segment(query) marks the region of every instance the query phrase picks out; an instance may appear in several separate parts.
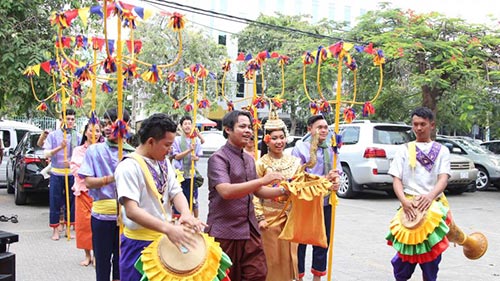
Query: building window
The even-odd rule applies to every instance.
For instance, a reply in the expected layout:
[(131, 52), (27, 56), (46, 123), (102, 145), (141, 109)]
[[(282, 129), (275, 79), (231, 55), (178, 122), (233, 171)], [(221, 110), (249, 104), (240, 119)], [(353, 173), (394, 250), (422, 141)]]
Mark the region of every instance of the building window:
[(218, 43), (219, 45), (223, 45), (226, 46), (226, 35), (219, 35), (218, 38)]
[(238, 73), (237, 76), (237, 84), (238, 84), (236, 96), (238, 98), (242, 98), (244, 97), (245, 85), (245, 81), (243, 73)]

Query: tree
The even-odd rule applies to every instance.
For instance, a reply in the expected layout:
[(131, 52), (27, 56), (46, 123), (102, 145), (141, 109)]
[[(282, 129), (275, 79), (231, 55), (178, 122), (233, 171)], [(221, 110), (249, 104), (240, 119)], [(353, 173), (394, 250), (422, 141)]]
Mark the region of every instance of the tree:
[[(219, 45), (212, 39), (206, 35), (190, 26), (187, 26), (182, 32), (182, 55), (179, 62), (170, 69), (164, 70), (164, 75), (163, 80), (155, 84), (146, 83), (145, 81), (137, 81), (134, 91), (138, 93), (143, 93), (143, 97), (150, 99), (146, 107), (148, 112), (166, 112), (176, 114), (183, 114), (184, 110), (182, 106), (177, 110), (172, 109), (172, 103), (167, 96), (169, 81), (165, 78), (169, 71), (176, 73), (197, 63), (201, 64), (209, 71), (216, 75), (221, 72), (221, 64), (227, 56), (225, 46)], [(166, 22), (168, 17), (158, 17), (139, 26), (136, 33), (143, 41), (143, 49), (138, 59), (152, 63), (165, 64), (173, 61), (178, 52), (179, 42), (177, 34), (168, 29)], [(172, 84), (172, 95), (175, 99), (179, 99), (192, 92), (194, 87), (184, 82), (178, 77), (178, 81)], [(217, 94), (215, 87), (216, 80), (209, 77), (205, 78), (206, 88), (206, 93), (210, 101), (214, 101)], [(199, 94), (199, 98), (203, 97), (203, 83), (199, 81), (198, 89)], [(145, 70), (143, 66), (141, 70)]]
[[(24, 114), (28, 116), (35, 114), (37, 103), (33, 97), (29, 80), (23, 77), (23, 72), (27, 66), (34, 65), (50, 59), (53, 48), (53, 42), (54, 32), (49, 20), (51, 11), (56, 11), (62, 9), (64, 5), (68, 3), (74, 7), (81, 7), (83, 1), (45, 0), (2, 0), (0, 4), (0, 48), (1, 52), (0, 75), (0, 116), (6, 114), (13, 116)], [(35, 79), (35, 89), (39, 92), (45, 94), (50, 88), (51, 83), (50, 79)]]
[[(408, 104), (412, 106), (419, 104), (429, 107), (436, 113), (440, 109), (439, 117), (448, 116), (452, 118), (437, 118), (442, 123), (461, 124), (470, 129), (473, 123), (485, 124), (481, 122), (486, 119), (486, 113), (497, 110), (498, 92), (497, 87), (500, 76), (498, 71), (500, 51), (498, 47), (500, 43), (499, 30), (490, 28), (486, 25), (470, 24), (461, 19), (447, 18), (437, 13), (417, 14), (411, 10), (389, 9), (386, 2), (377, 11), (370, 11), (361, 17), (358, 23), (349, 33), (348, 37), (358, 41), (368, 41), (373, 42), (384, 50), (387, 58), (386, 69), (386, 80), (390, 86), (384, 88), (384, 93), (391, 98), (403, 95), (408, 102), (397, 108), (409, 110)], [(390, 91), (399, 89), (393, 83), (405, 86), (403, 91)], [(454, 113), (447, 115), (446, 110)], [(421, 94), (417, 100), (415, 94)], [(497, 94), (497, 99), (491, 96)]]
[[(340, 31), (345, 25), (325, 20), (313, 25), (308, 21), (309, 17), (305, 15), (289, 16), (277, 13), (276, 16), (260, 15), (256, 21), (290, 29), (269, 28), (256, 24), (250, 24), (238, 34), (239, 50), (256, 55), (260, 51), (276, 52), (290, 57), (290, 64), (285, 66), (285, 93), (284, 97), (287, 101), (283, 109), (289, 112), (292, 124), (290, 132), (294, 134), (297, 126), (309, 116), (309, 101), (305, 94), (302, 75), (302, 56), (305, 51), (309, 51), (315, 55), (319, 46), (327, 47), (335, 41), (321, 34), (328, 34), (333, 37), (341, 38)], [(266, 81), (265, 94), (269, 97), (273, 97), (281, 93), (282, 87), (281, 69), (277, 61), (268, 60), (264, 65)], [(322, 74), (321, 85), (323, 94), (330, 99), (333, 97), (334, 90), (331, 82), (336, 76), (330, 60), (322, 65)], [(317, 65), (312, 65), (307, 67), (306, 85), (313, 99), (320, 98), (316, 82)], [(300, 30), (305, 32), (291, 31), (291, 29)]]

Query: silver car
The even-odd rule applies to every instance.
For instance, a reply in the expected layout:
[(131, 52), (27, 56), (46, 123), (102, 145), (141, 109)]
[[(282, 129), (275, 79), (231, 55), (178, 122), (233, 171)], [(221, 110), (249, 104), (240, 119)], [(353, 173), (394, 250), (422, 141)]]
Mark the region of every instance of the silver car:
[(500, 156), (496, 155), (472, 141), (460, 138), (442, 136), (438, 136), (436, 140), (449, 148), (451, 153), (463, 156), (474, 162), (475, 166), (478, 170), (478, 174), (476, 182), (476, 186), (477, 190), (486, 190), (491, 184), (500, 185)]

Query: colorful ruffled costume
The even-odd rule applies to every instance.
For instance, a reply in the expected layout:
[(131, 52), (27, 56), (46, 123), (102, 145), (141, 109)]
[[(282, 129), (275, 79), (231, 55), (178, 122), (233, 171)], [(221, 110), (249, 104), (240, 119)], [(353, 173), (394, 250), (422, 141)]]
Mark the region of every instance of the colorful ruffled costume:
[(423, 264), (432, 261), (448, 248), (449, 242), (446, 236), (449, 230), (449, 226), (452, 220), (447, 199), (443, 196), (438, 200), (433, 202), (424, 216), (423, 221), (420, 225), (412, 229), (405, 227), (401, 222), (400, 217), (404, 211), (401, 207), (391, 221), (390, 226), (390, 230), (386, 237), (387, 243), (395, 248), (399, 257), (405, 262), (416, 263)]
[(167, 281), (165, 280), (202, 281), (208, 280), (217, 281), (228, 281), (230, 280), (227, 274), (228, 270), (232, 264), (230, 259), (222, 250), (218, 243), (211, 237), (204, 233), (202, 233), (206, 246), (207, 251), (205, 259), (200, 266), (189, 272), (185, 273), (181, 273), (175, 272), (164, 266), (158, 254), (158, 249), (160, 242), (163, 237), (160, 237), (151, 243), (148, 247), (144, 249), (141, 256), (135, 264), (135, 268), (143, 275), (140, 281)]

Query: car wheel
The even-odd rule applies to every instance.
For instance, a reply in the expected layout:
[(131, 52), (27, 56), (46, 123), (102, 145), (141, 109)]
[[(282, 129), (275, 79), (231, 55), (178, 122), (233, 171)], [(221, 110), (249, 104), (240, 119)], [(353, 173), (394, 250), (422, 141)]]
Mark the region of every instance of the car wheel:
[(449, 194), (458, 195), (463, 193), (469, 189), (469, 187), (468, 185), (465, 185), (454, 188), (446, 189)]
[(358, 193), (353, 190), (353, 183), (351, 171), (347, 165), (343, 165), (342, 168), (343, 172), (340, 179), (340, 184), (339, 188), (337, 192), (337, 195), (342, 198), (354, 198), (357, 194)]
[(7, 193), (10, 194), (14, 194), (15, 191), (14, 188), (12, 181), (11, 183), (9, 179), (8, 168), (6, 171), (7, 188)]
[(486, 170), (482, 167), (477, 167), (478, 171), (477, 179), (476, 180), (476, 184), (477, 190), (482, 191), (480, 190), (485, 190), (489, 187), (490, 183), (489, 176)]
[(18, 205), (25, 205), (27, 200), (27, 193), (24, 191), (22, 191), (19, 183), (17, 177), (15, 180), (15, 189), (14, 187), (15, 193), (15, 204)]

